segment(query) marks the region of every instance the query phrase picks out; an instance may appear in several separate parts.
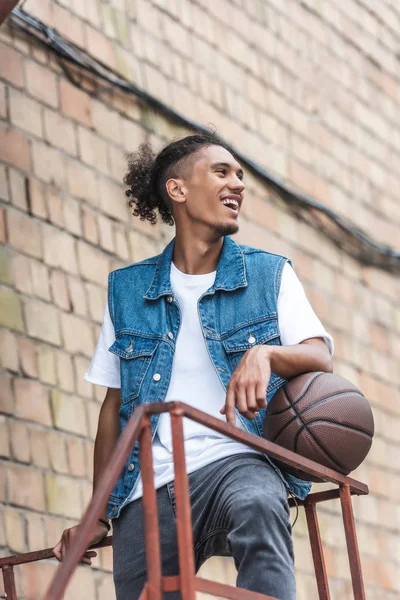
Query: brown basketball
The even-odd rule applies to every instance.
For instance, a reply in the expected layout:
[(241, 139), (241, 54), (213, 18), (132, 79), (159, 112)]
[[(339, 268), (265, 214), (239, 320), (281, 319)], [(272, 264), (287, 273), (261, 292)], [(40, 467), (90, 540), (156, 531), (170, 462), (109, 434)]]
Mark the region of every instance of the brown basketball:
[[(267, 408), (264, 423), (264, 434), (265, 438), (316, 462), (346, 475), (358, 467), (366, 457), (370, 449), (374, 432), (374, 424), (372, 412), (368, 402), (362, 393), (354, 384), (342, 377), (331, 373), (317, 372), (309, 372), (296, 377), (287, 382), (273, 397)], [(278, 463), (282, 469), (296, 476), (309, 481), (321, 481), (316, 478), (282, 463)]]

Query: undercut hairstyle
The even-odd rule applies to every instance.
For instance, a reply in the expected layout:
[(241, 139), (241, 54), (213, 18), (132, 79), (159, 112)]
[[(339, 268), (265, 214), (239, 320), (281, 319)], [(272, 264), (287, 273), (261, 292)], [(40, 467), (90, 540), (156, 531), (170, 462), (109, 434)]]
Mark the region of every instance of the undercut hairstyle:
[(157, 221), (157, 210), (163, 222), (172, 226), (174, 222), (172, 211), (172, 202), (166, 189), (166, 183), (168, 179), (188, 176), (196, 160), (197, 154), (202, 148), (212, 145), (217, 145), (231, 151), (227, 145), (212, 132), (193, 134), (172, 142), (165, 147), (155, 156), (150, 145), (146, 143), (141, 144), (137, 151), (128, 155), (128, 171), (123, 180), (125, 184), (129, 186), (125, 193), (128, 199), (127, 203), (132, 209), (133, 216), (139, 216), (142, 221), (147, 220), (154, 226)]

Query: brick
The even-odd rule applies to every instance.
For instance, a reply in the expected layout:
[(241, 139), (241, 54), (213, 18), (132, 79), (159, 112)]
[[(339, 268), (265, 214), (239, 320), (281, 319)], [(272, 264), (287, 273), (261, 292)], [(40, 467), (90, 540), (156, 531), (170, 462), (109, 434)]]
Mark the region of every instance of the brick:
[(43, 143), (32, 141), (33, 170), (35, 175), (40, 179), (45, 182), (63, 189), (66, 184), (66, 169), (65, 158), (61, 152)]
[(6, 212), (4, 208), (0, 208), (0, 243), (5, 243), (7, 240), (7, 236), (6, 217)]
[(21, 418), (48, 426), (52, 424), (49, 402), (49, 393), (47, 388), (37, 381), (18, 378), (14, 380), (15, 408), (15, 415)]
[(69, 473), (74, 476), (83, 477), (86, 475), (86, 457), (84, 445), (83, 441), (79, 439), (68, 437), (67, 440), (67, 453), (68, 457)]
[(96, 213), (93, 211), (83, 206), (82, 211), (82, 223), (83, 235), (86, 240), (94, 244), (98, 244), (98, 233)]
[(78, 133), (79, 155), (83, 162), (88, 164), (103, 173), (108, 173), (107, 146), (105, 142), (91, 131), (81, 126), (78, 126)]
[(46, 441), (46, 437), (43, 430), (30, 427), (30, 436), (31, 458), (32, 464), (36, 466), (47, 470), (50, 466), (50, 460), (47, 446)]
[(43, 341), (51, 343), (58, 346), (61, 344), (60, 332), (58, 316), (58, 311), (52, 306), (37, 300), (31, 299), (24, 302), (24, 312), (28, 335)]
[(94, 206), (98, 206), (98, 194), (96, 182), (96, 175), (93, 170), (76, 161), (68, 160), (67, 163), (67, 181), (69, 193), (73, 196), (84, 199)]
[(31, 274), (32, 288), (32, 293), (41, 299), (49, 301), (51, 299), (50, 292), (49, 271), (46, 265), (41, 262), (31, 259), (30, 258), (29, 262)]
[(11, 88), (9, 89), (10, 112), (10, 117), (11, 123), (24, 130), (36, 136), (41, 137), (43, 136), (43, 132), (41, 110), (39, 103), (20, 92)]
[(13, 330), (19, 331), (23, 332), (24, 328), (21, 306), (21, 301), (18, 295), (11, 289), (0, 287), (0, 326), (4, 326)]
[(127, 261), (129, 260), (129, 249), (126, 232), (121, 228), (116, 225), (114, 229), (115, 243), (115, 252), (122, 260)]
[(10, 245), (34, 257), (39, 258), (42, 256), (42, 249), (40, 235), (40, 226), (38, 222), (32, 218), (22, 213), (12, 210), (8, 212), (8, 228)]
[(5, 329), (0, 331), (0, 364), (3, 368), (13, 372), (17, 372), (19, 367), (18, 350), (17, 340), (15, 335), (10, 331)]
[(92, 127), (90, 96), (65, 80), (61, 80), (59, 88), (60, 94), (60, 104), (62, 113), (76, 121), (77, 121), (89, 127)]
[(17, 207), (24, 211), (28, 211), (27, 190), (27, 178), (22, 174), (20, 172), (10, 168), (9, 171), (9, 178), (11, 197), (12, 204)]
[(10, 421), (10, 431), (11, 441), (12, 455), (15, 460), (19, 462), (30, 463), (30, 455), (29, 434), (28, 429), (25, 423), (18, 421), (12, 420), (14, 421)]
[(4, 246), (0, 246), (0, 282), (5, 284), (12, 285), (11, 263), (10, 256), (10, 252), (8, 248)]
[(86, 279), (95, 283), (98, 283), (105, 286), (108, 278), (109, 268), (109, 259), (98, 249), (94, 248), (82, 241), (78, 241), (78, 257), (80, 273)]
[(31, 166), (29, 141), (23, 134), (16, 130), (1, 126), (0, 129), (0, 147), (2, 150), (2, 159), (4, 162), (15, 166), (26, 171), (30, 170)]
[(57, 306), (66, 311), (71, 311), (71, 304), (68, 291), (67, 280), (66, 275), (62, 272), (57, 270), (53, 270), (50, 277), (51, 283), (52, 295), (53, 301)]
[(121, 118), (119, 114), (109, 106), (101, 102), (96, 99), (92, 99), (91, 109), (92, 117), (92, 123), (94, 128), (101, 136), (114, 143), (120, 145), (122, 141), (122, 129)]
[(45, 108), (44, 113), (44, 123), (45, 139), (51, 144), (56, 147), (64, 150), (75, 157), (77, 153), (77, 142), (74, 124), (72, 123), (57, 112)]
[(76, 390), (78, 395), (85, 398), (92, 398), (92, 385), (84, 380), (84, 374), (88, 371), (90, 360), (84, 357), (80, 356), (73, 356), (75, 376)]
[(37, 356), (39, 376), (40, 380), (51, 385), (56, 385), (56, 372), (55, 363), (54, 350), (51, 346), (43, 344), (39, 344), (37, 347)]
[(73, 368), (72, 359), (70, 355), (65, 352), (61, 351), (56, 351), (56, 365), (58, 384), (59, 389), (68, 392), (74, 392), (74, 372)]
[(61, 34), (78, 46), (82, 48), (84, 47), (84, 27), (82, 21), (67, 10), (57, 5), (53, 5), (54, 25)]
[(4, 83), (0, 83), (0, 118), (3, 119), (7, 119), (8, 109), (8, 101), (7, 97), (6, 86)]
[(57, 79), (55, 74), (47, 68), (32, 61), (25, 61), (25, 69), (26, 85), (29, 92), (32, 96), (38, 99), (45, 104), (52, 107), (57, 108), (59, 103), (58, 96), (58, 92)]
[[(16, 505), (41, 511), (45, 511), (45, 501), (43, 481), (41, 472), (27, 466), (22, 466), (14, 464), (9, 464), (7, 468), (7, 477), (9, 497), (10, 503)], [(23, 480), (24, 485), (20, 485)]]
[(106, 301), (106, 292), (105, 288), (101, 288), (98, 286), (90, 283), (86, 283), (86, 287), (89, 303), (89, 309), (90, 317), (96, 322), (101, 324), (103, 319), (105, 303)]
[(30, 261), (28, 257), (19, 254), (15, 254), (12, 258), (11, 266), (13, 275), (14, 284), (17, 290), (23, 292), (27, 294), (33, 294), (33, 288), (31, 274)]
[(46, 432), (46, 440), (50, 461), (51, 469), (59, 473), (68, 474), (68, 465), (66, 447), (66, 437), (56, 430), (51, 430)]
[(28, 193), (30, 208), (30, 213), (34, 216), (46, 220), (48, 215), (47, 214), (47, 208), (46, 204), (45, 195), (44, 185), (40, 181), (29, 178), (28, 181)]
[(51, 394), (51, 401), (53, 418), (56, 428), (61, 430), (66, 431), (80, 435), (87, 436), (87, 431), (86, 418), (84, 404), (83, 400), (75, 396), (69, 396), (53, 390)]
[(66, 198), (63, 204), (63, 213), (65, 228), (71, 233), (76, 236), (81, 237), (82, 233), (80, 218), (80, 203), (76, 200), (70, 197)]
[(44, 525), (43, 520), (41, 515), (31, 512), (25, 512), (24, 516), (26, 521), (27, 538), (28, 546), (28, 551), (34, 551), (42, 549), (46, 547)]
[(105, 64), (109, 67), (114, 68), (116, 65), (113, 44), (106, 36), (90, 26), (86, 25), (85, 29), (86, 37), (86, 46), (88, 51), (91, 55)]
[(153, 240), (136, 232), (130, 232), (128, 233), (131, 252), (131, 258), (132, 262), (138, 262), (152, 256), (156, 253)]
[(87, 321), (76, 316), (75, 315), (62, 313), (61, 316), (61, 325), (65, 349), (69, 352), (81, 354), (90, 357), (94, 349), (92, 330), (90, 325)]
[(90, 569), (85, 569), (85, 567), (78, 567), (71, 579), (71, 582), (65, 596), (65, 600), (85, 600), (85, 598), (96, 598), (97, 582), (97, 576), (95, 576), (95, 572)]
[(0, 76), (11, 83), (16, 87), (21, 88), (24, 86), (23, 58), (20, 54), (10, 47), (0, 43)]
[(88, 312), (88, 307), (86, 295), (84, 285), (80, 280), (70, 276), (68, 276), (68, 286), (72, 312), (80, 316), (87, 316)]
[(100, 238), (100, 246), (105, 250), (111, 253), (114, 253), (114, 244), (113, 225), (112, 221), (107, 217), (99, 214), (98, 218), (98, 222)]
[(63, 269), (69, 273), (76, 274), (78, 271), (75, 248), (75, 240), (68, 234), (54, 227), (42, 224), (42, 232), (44, 252), (44, 260), (49, 266)]
[(4, 508), (5, 532), (6, 530), (7, 546), (11, 552), (15, 552), (22, 553), (26, 551), (25, 538), (25, 528), (24, 517), (20, 511), (8, 506)]
[(0, 165), (0, 199), (6, 202), (10, 201), (8, 185), (7, 178), (7, 173), (8, 169), (6, 169), (5, 165)]
[(47, 24), (51, 23), (53, 14), (52, 7), (53, 3), (49, 0), (28, 0), (25, 4), (24, 9), (34, 16), (41, 20)]
[[(57, 563), (34, 562), (23, 565), (27, 567), (27, 569), (21, 568), (19, 573), (22, 592), (23, 596), (30, 599), (39, 598), (43, 591), (44, 590), (48, 589), (57, 569)], [(52, 545), (54, 546), (58, 539), (56, 539)], [(62, 531), (59, 532), (61, 535)]]
[(0, 415), (0, 457), (5, 458), (10, 458), (10, 437), (8, 429), (8, 420), (4, 415)]
[(38, 368), (36, 356), (36, 350), (35, 345), (30, 339), (23, 337), (18, 337), (18, 349), (21, 365), (22, 374), (28, 377), (37, 378), (38, 376)]

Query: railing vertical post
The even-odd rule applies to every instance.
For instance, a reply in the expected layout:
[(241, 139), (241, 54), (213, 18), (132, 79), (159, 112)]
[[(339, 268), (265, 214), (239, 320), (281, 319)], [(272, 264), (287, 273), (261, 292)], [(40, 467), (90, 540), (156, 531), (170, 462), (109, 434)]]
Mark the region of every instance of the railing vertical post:
[(2, 567), (4, 587), (7, 600), (17, 600), (17, 596), (16, 591), (14, 574), (13, 565), (6, 565)]
[(176, 502), (177, 524), (178, 550), (181, 592), (183, 600), (195, 600), (196, 595), (195, 590), (195, 567), (190, 499), (189, 490), (189, 481), (186, 471), (182, 417), (183, 413), (182, 409), (173, 409), (171, 412), (171, 421), (173, 448), (174, 467), (175, 475), (175, 496)]
[(146, 591), (144, 594), (148, 600), (162, 600), (162, 578), (160, 544), (157, 499), (157, 495), (154, 485), (154, 474), (152, 452), (152, 445), (151, 424), (150, 415), (143, 416), (144, 427), (140, 437), (140, 461), (143, 486), (143, 504), (145, 540), (145, 545), (147, 569), (147, 578)]
[(311, 547), (318, 590), (319, 600), (330, 600), (330, 596), (328, 580), (327, 576), (322, 544), (319, 527), (315, 502), (304, 504)]
[(348, 484), (344, 484), (340, 486), (340, 497), (347, 547), (354, 597), (355, 600), (365, 600), (365, 593), (362, 575), (361, 564), (358, 547), (355, 524), (351, 498), (350, 488)]

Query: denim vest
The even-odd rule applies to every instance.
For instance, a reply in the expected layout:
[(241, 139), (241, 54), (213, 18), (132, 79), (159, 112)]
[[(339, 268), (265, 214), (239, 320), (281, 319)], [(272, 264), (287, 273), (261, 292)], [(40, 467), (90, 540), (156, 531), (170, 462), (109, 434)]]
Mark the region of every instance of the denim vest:
[[(179, 332), (181, 319), (179, 305), (173, 294), (170, 281), (170, 268), (175, 240), (171, 240), (161, 254), (109, 274), (108, 291), (109, 310), (117, 338), (109, 350), (120, 357), (121, 391), (120, 424), (122, 432), (134, 410), (139, 404), (165, 400), (169, 385), (176, 340)], [(204, 338), (212, 363), (225, 390), (231, 376), (245, 352), (256, 344), (281, 345), (277, 311), (277, 302), (283, 268), (287, 258), (258, 249), (238, 244), (226, 235), (219, 258), (215, 282), (198, 300), (198, 312)], [(118, 517), (136, 483), (140, 471), (138, 442), (136, 442), (109, 500), (108, 515), (112, 518)], [(311, 484), (278, 469), (273, 460), (266, 457), (291, 492), (302, 500), (310, 492)], [(266, 408), (262, 409), (253, 421), (241, 416), (236, 407), (236, 412), (248, 432), (263, 437), (263, 422)], [(267, 390), (267, 403), (286, 380), (272, 373)], [(157, 430), (159, 415), (152, 415), (151, 422), (153, 440)]]

